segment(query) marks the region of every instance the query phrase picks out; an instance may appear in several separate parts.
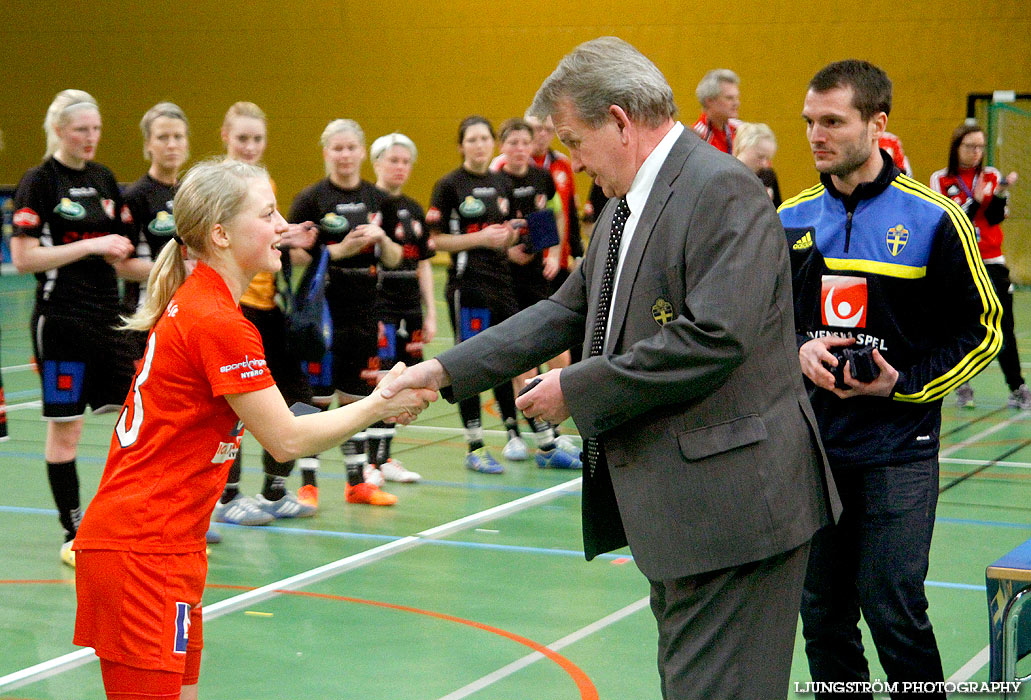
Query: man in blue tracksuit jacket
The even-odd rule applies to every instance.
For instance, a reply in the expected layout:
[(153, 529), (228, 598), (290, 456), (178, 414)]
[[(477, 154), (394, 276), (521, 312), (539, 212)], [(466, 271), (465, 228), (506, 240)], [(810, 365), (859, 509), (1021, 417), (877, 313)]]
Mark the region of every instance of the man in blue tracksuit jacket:
[[(779, 210), (791, 251), (800, 365), (809, 382), (811, 399), (844, 508), (840, 521), (819, 531), (813, 541), (802, 606), (803, 632), (813, 681), (869, 681), (869, 672), (857, 624), (861, 611), (869, 626), (889, 683), (943, 681), (942, 665), (927, 611), (924, 588), (938, 492), (938, 455), (942, 397), (987, 366), (1001, 348), (1000, 305), (979, 255), (970, 221), (956, 204), (901, 173), (877, 143), (886, 126), (891, 104), (891, 82), (883, 71), (867, 62), (851, 60), (825, 66), (811, 81), (802, 109), (820, 183), (784, 203)], [(867, 384), (853, 380), (850, 366), (845, 369), (846, 388), (836, 388), (830, 368), (838, 365), (831, 348), (871, 346), (879, 375)], [(946, 697), (940, 688), (921, 697)]]

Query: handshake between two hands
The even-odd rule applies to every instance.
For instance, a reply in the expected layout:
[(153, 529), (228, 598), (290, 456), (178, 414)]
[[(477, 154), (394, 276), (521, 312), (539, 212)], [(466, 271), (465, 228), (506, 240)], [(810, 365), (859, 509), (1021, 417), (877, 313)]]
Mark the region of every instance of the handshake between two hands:
[[(451, 378), (440, 362), (434, 359), (408, 367), (400, 362), (392, 368), (380, 382), (373, 394), (386, 403), (387, 420), (401, 424), (409, 424), (436, 398), (440, 389), (451, 384)], [(562, 369), (554, 369), (532, 380), (516, 400), (516, 406), (530, 417), (539, 417), (558, 424), (570, 415), (563, 396), (559, 378)]]

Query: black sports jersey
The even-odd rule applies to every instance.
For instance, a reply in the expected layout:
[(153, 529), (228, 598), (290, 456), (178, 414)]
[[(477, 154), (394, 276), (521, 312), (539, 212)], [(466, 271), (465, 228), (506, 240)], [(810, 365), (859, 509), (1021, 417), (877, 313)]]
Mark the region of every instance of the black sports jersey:
[[(132, 214), (124, 204), (114, 176), (106, 167), (89, 161), (82, 170), (69, 169), (52, 157), (25, 173), (19, 184), (15, 197), (14, 234), (38, 238), (42, 246), (51, 247), (112, 234), (131, 236)], [(120, 309), (115, 269), (99, 255), (91, 255), (69, 264), (37, 274), (37, 308), (50, 316), (65, 316), (116, 319)]]
[[(124, 194), (126, 204), (130, 210), (136, 232), (131, 238), (136, 244), (135, 257), (145, 260), (155, 260), (163, 248), (172, 238), (175, 233), (175, 222), (171, 212), (176, 187), (159, 182), (147, 173), (127, 188)], [(140, 301), (141, 283), (126, 281), (123, 286), (123, 304), (127, 313), (134, 313)]]
[(125, 201), (131, 212), (137, 233), (133, 239), (136, 243), (136, 256), (142, 258), (151, 260), (156, 259), (162, 249), (175, 233), (175, 222), (172, 213), (172, 205), (176, 187), (159, 182), (148, 173), (141, 177), (125, 191)]
[[(509, 217), (509, 202), (511, 198), (511, 189), (507, 179), (494, 171), (479, 175), (460, 167), (439, 180), (434, 188), (426, 221), (431, 230), (459, 235), (476, 232), (492, 224), (504, 223)], [(475, 248), (469, 250), (451, 253), (451, 264), (448, 271), (449, 281), (461, 281), (463, 285), (473, 285), (489, 293), (511, 289), (512, 284), (506, 253), (486, 248)]]
[[(523, 176), (517, 176), (501, 170), (500, 174), (509, 180), (512, 188), (511, 211), (511, 218), (524, 219), (531, 213), (545, 209), (556, 193), (555, 185), (550, 173), (544, 169), (531, 165)], [(510, 261), (510, 268), (514, 283), (518, 285), (523, 284), (539, 285), (544, 282), (543, 273), (543, 252), (538, 252), (533, 255), (533, 260), (525, 265), (520, 265)], [(531, 252), (532, 246), (524, 243), (524, 251)], [(523, 237), (529, 235), (524, 228)]]
[[(346, 190), (338, 187), (326, 178), (298, 193), (291, 207), (288, 218), (290, 223), (315, 222), (319, 228), (318, 243), (324, 245), (340, 243), (356, 226), (369, 223), (381, 223), (380, 205), (385, 195), (372, 184), (362, 179), (356, 189)], [(363, 317), (372, 317), (377, 290), (379, 250), (371, 245), (355, 256), (330, 261), (326, 293), (335, 323), (349, 315), (359, 314)]]
[(418, 263), (433, 256), (434, 252), (431, 239), (426, 229), (424, 212), (416, 201), (404, 195), (394, 197), (385, 194), (381, 205), (382, 227), (388, 236), (402, 246), (402, 259), (397, 268), (390, 270), (380, 269), (379, 310), (397, 313), (421, 313), (421, 297), (417, 274)]

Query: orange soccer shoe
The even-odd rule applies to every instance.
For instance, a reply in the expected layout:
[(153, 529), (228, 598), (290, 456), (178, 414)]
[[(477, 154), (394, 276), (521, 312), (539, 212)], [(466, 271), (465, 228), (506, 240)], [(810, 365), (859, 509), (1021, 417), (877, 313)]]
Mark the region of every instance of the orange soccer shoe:
[(359, 504), (366, 504), (376, 506), (389, 506), (394, 505), (397, 501), (397, 497), (381, 490), (373, 484), (366, 482), (354, 486), (347, 484), (345, 490), (345, 498), (348, 503)]
[(296, 493), (297, 500), (304, 505), (310, 506), (316, 508), (318, 507), (318, 487), (314, 485), (309, 484), (300, 487)]

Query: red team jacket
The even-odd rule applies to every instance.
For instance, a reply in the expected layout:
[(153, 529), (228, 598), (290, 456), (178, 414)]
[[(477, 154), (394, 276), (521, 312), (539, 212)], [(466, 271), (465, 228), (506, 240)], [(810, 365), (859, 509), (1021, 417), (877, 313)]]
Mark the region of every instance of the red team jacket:
[[(972, 220), (976, 231), (977, 241), (981, 256), (986, 262), (1003, 256), (1002, 249), (1003, 233), (1000, 225), (1006, 215), (1006, 197), (994, 197), (994, 192), (998, 187), (1002, 175), (994, 167), (986, 166), (978, 172), (974, 169), (960, 169), (958, 175), (949, 175), (945, 169), (934, 172), (930, 180), (930, 188), (948, 197), (960, 205)], [(990, 191), (979, 205), (973, 197), (973, 192), (978, 189), (983, 189), (988, 184)]]

